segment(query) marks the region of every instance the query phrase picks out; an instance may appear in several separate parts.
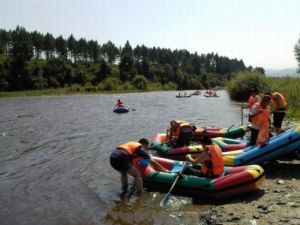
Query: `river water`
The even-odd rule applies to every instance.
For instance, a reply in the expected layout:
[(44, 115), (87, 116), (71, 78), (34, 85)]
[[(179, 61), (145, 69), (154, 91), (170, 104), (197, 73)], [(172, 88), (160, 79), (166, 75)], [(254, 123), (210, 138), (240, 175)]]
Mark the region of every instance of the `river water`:
[[(171, 120), (176, 119), (187, 120), (200, 127), (207, 126), (228, 127), (234, 125), (238, 127), (241, 123), (241, 113), (237, 103), (230, 100), (228, 94), (224, 91), (219, 91), (220, 98), (206, 98), (202, 95), (189, 98), (175, 98), (176, 92), (159, 92), (120, 94), (82, 95), (39, 97), (0, 98), (0, 225), (38, 225), (99, 224), (104, 225), (117, 224), (121, 225), (130, 224), (201, 224), (199, 213), (209, 207), (208, 203), (193, 203), (190, 199), (177, 196), (172, 196), (167, 207), (162, 209), (159, 205), (164, 195), (157, 192), (146, 192), (139, 196), (133, 196), (127, 201), (120, 201), (120, 175), (109, 166), (109, 158), (111, 151), (119, 144), (132, 140), (137, 140), (143, 137), (151, 139), (154, 134), (165, 131)], [(112, 110), (119, 97), (131, 109), (128, 114), (115, 114)]]

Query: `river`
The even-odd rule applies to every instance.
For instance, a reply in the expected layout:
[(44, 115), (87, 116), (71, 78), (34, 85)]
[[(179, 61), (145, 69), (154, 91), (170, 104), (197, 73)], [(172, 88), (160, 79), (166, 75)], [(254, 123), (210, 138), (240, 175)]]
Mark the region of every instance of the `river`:
[[(41, 225), (94, 224), (98, 225), (153, 224), (157, 225), (168, 224), (196, 224), (201, 223), (198, 212), (210, 206), (205, 203), (193, 203), (191, 199), (177, 196), (172, 196), (167, 207), (163, 209), (158, 205), (165, 195), (157, 192), (146, 192), (139, 196), (134, 196), (128, 201), (120, 201), (120, 175), (109, 166), (109, 158), (111, 151), (119, 144), (132, 140), (137, 140), (143, 137), (150, 139), (154, 134), (164, 132), (172, 119), (187, 120), (200, 127), (209, 126), (225, 127), (241, 125), (241, 113), (237, 103), (230, 100), (226, 91), (218, 91), (219, 98), (207, 98), (202, 95), (186, 98), (176, 98), (177, 91), (159, 92), (112, 94), (6, 98), (0, 98), (0, 225)], [(111, 112), (119, 97), (130, 110), (128, 114), (118, 114)]]

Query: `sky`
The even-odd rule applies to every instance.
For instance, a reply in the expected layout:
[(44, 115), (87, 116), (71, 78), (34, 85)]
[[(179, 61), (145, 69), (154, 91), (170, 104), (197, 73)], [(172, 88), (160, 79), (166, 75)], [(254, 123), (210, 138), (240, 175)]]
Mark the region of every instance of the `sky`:
[(149, 48), (156, 47), (174, 49), (185, 49), (192, 53), (204, 54), (213, 53), (233, 59), (243, 60), (246, 66), (261, 67), (265, 69), (276, 69), (297, 68), (297, 62), (294, 53), (294, 47), (300, 38), (300, 0), (1, 0), (0, 15), (0, 29), (13, 30), (19, 25), (23, 27), (30, 32), (35, 30), (43, 34), (50, 33), (55, 37), (61, 35), (66, 39), (72, 34), (76, 39), (83, 38), (87, 40), (95, 40), (101, 45), (110, 41), (118, 47), (124, 47), (127, 40), (134, 49), (138, 45), (144, 45)]

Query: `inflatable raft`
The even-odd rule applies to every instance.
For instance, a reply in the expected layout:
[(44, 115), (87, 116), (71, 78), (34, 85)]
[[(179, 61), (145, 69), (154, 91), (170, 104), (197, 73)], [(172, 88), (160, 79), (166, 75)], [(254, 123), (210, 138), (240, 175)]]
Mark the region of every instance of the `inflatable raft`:
[(191, 97), (191, 95), (176, 95), (177, 98), (187, 98)]
[(244, 136), (248, 130), (249, 129), (245, 126), (241, 126), (239, 127), (220, 128), (211, 127), (197, 128), (195, 131), (194, 136), (194, 140), (200, 140), (206, 137), (214, 138), (215, 137), (234, 138), (239, 138)]
[[(203, 145), (199, 144), (193, 143), (189, 146), (185, 146), (179, 147), (174, 148), (167, 144), (166, 141), (166, 134), (160, 133), (154, 135), (151, 141), (150, 148), (156, 152), (160, 156), (166, 158), (181, 160), (185, 160), (185, 158), (186, 154), (190, 154), (194, 156), (192, 157), (197, 157), (204, 149)], [(234, 139), (218, 137), (219, 138), (211, 138), (212, 142), (216, 144), (220, 147), (222, 151), (228, 151), (242, 149), (246, 147), (246, 145), (245, 141)]]
[(272, 160), (275, 160), (290, 153), (294, 152), (300, 149), (300, 125), (296, 126), (298, 127), (292, 128), (277, 136), (272, 137), (269, 142), (262, 146), (263, 147), (251, 146), (247, 147), (241, 150), (232, 151), (228, 152), (224, 152), (223, 155), (225, 165), (232, 166), (237, 166), (253, 164), (262, 164)]
[[(226, 198), (257, 190), (262, 184), (265, 178), (264, 170), (258, 165), (248, 165), (250, 166), (232, 167), (225, 167), (225, 172), (221, 177), (215, 178), (200, 177), (196, 176), (183, 174), (172, 191), (172, 193), (195, 198), (200, 198), (219, 199)], [(184, 163), (185, 162), (156, 157), (152, 157), (162, 165), (174, 173), (159, 172), (149, 164), (140, 162), (143, 160), (136, 160), (134, 163), (142, 175), (145, 187), (150, 191), (168, 192), (177, 175), (176, 172), (180, 171)], [(191, 167), (191, 164), (187, 164), (186, 167)]]
[(130, 110), (128, 108), (124, 107), (118, 107), (114, 109), (113, 112), (118, 113), (126, 113)]
[(228, 138), (219, 137), (215, 138), (212, 138), (212, 143), (216, 144), (220, 147), (223, 152), (235, 150), (239, 150), (243, 149), (247, 147), (247, 140), (241, 139), (236, 139)]

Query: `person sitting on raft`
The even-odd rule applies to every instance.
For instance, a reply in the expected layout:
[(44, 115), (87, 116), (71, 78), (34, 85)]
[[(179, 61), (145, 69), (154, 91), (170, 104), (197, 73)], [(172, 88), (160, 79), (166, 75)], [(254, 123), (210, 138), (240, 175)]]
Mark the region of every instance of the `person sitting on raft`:
[[(195, 159), (192, 158), (190, 154), (186, 154), (186, 160), (190, 162), (194, 165), (192, 168), (187, 167), (183, 172), (184, 174), (200, 176), (209, 177), (217, 177), (221, 176), (224, 172), (224, 163), (223, 159), (222, 152), (219, 146), (215, 144), (205, 145), (205, 150)], [(200, 163), (201, 165), (198, 164)]]
[(169, 141), (171, 145), (171, 146), (176, 147), (189, 146), (190, 144), (190, 142), (193, 138), (196, 127), (192, 124), (188, 122), (180, 120), (172, 120), (170, 124), (170, 128), (167, 131), (167, 141)]
[(125, 107), (123, 102), (119, 99), (118, 100), (115, 106), (116, 107)]

